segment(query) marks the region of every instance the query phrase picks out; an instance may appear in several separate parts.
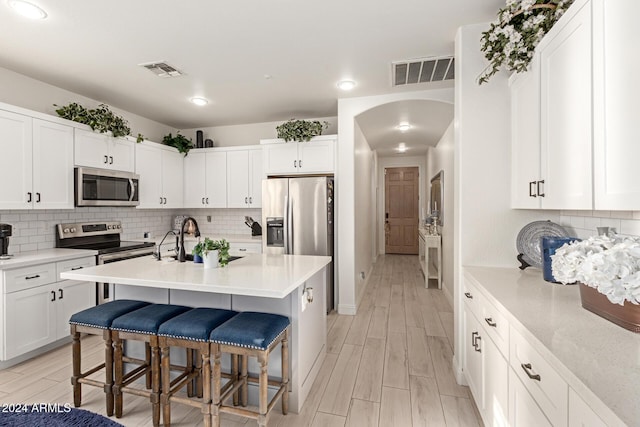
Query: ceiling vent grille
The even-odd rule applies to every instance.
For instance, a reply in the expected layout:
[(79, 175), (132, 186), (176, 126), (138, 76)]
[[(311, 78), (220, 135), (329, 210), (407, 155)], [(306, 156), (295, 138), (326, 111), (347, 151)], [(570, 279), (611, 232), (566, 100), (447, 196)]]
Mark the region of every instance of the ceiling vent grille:
[(447, 80), (454, 80), (454, 56), (448, 56), (446, 57), (437, 57), (425, 58), (392, 62), (392, 86), (401, 86), (405, 85)]
[(182, 75), (183, 73), (178, 70), (174, 67), (165, 62), (159, 61), (151, 63), (143, 64), (139, 65), (143, 67), (154, 73), (156, 76), (165, 78), (172, 77), (177, 77)]

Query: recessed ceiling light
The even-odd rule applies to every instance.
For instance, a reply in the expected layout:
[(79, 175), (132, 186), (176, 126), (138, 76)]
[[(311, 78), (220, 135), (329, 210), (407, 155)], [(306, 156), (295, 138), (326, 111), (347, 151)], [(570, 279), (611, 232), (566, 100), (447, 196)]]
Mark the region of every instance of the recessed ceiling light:
[(8, 3), (9, 5), (14, 11), (23, 16), (30, 19), (44, 19), (47, 17), (47, 13), (39, 7), (31, 3), (25, 1), (19, 0), (9, 0)]
[(404, 142), (400, 142), (397, 149), (398, 152), (402, 153), (406, 152), (408, 148)]
[(401, 132), (405, 132), (409, 130), (412, 126), (408, 123), (400, 123), (397, 127), (396, 125), (396, 129), (400, 130)]
[(189, 100), (196, 105), (201, 106), (207, 105), (209, 101), (206, 99), (202, 97), (194, 97)]
[(354, 81), (350, 80), (343, 80), (337, 83), (337, 87), (342, 90), (348, 91), (353, 89), (356, 85), (356, 83)]

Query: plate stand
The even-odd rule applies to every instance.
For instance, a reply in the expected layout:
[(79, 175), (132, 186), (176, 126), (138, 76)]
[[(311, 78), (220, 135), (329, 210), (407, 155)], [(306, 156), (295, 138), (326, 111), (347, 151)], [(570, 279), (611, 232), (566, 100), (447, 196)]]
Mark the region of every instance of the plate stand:
[(521, 253), (517, 255), (517, 259), (521, 264), (519, 267), (519, 269), (523, 270), (532, 265), (530, 264), (523, 259), (524, 254)]

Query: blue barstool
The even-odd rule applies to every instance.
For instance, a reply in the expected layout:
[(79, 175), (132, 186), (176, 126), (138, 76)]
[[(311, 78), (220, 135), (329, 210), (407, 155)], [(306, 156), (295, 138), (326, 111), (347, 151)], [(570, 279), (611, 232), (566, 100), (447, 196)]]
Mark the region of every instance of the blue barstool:
[[(259, 426), (266, 427), (269, 414), (277, 399), (282, 395), (282, 413), (286, 415), (288, 411), (289, 358), (288, 345), (288, 339), (290, 328), (290, 321), (286, 316), (256, 312), (242, 312), (215, 329), (210, 335), (211, 349), (211, 354), (214, 360), (213, 375), (212, 421), (214, 427), (220, 427), (220, 412), (227, 412), (257, 420)], [(220, 359), (223, 352), (239, 356), (242, 360), (240, 377), (231, 380), (231, 386), (225, 391), (221, 390), (221, 374)], [(224, 405), (226, 399), (240, 388), (241, 394), (241, 405), (247, 406), (248, 381), (259, 383), (259, 412)], [(270, 352), (281, 342), (282, 377), (280, 381), (268, 381), (268, 359)], [(250, 356), (256, 357), (260, 366), (260, 372), (257, 378), (248, 376), (247, 367)], [(269, 384), (279, 387), (273, 398), (268, 402), (267, 388)]]
[[(106, 395), (106, 411), (109, 416), (113, 415), (114, 403), (113, 384), (114, 380), (113, 369), (113, 348), (110, 328), (114, 319), (125, 314), (148, 305), (150, 303), (133, 300), (117, 300), (83, 310), (71, 316), (70, 321), (70, 333), (72, 337), (72, 373), (71, 382), (73, 387), (74, 403), (75, 408), (81, 406), (81, 385), (85, 384), (103, 388)], [(102, 335), (105, 345), (105, 355), (104, 362), (84, 372), (81, 371), (81, 346), (80, 337), (82, 333), (94, 335)], [(105, 382), (85, 378), (104, 368), (105, 370)]]
[[(152, 420), (154, 426), (158, 426), (160, 417), (160, 358), (157, 333), (161, 324), (191, 309), (190, 307), (166, 304), (151, 304), (116, 318), (111, 325), (114, 350), (114, 362), (115, 380), (114, 387), (115, 413), (117, 418), (122, 417), (123, 405), (123, 393), (127, 393), (150, 398), (152, 406)], [(150, 364), (138, 359), (123, 356), (122, 340), (132, 340), (144, 342), (148, 361), (150, 352)], [(130, 385), (143, 375), (147, 375), (147, 389), (141, 389)], [(132, 362), (141, 365), (124, 375), (124, 362)], [(150, 384), (151, 391), (147, 390)], [(149, 385), (149, 373), (151, 381)]]
[[(203, 414), (205, 427), (209, 427), (211, 423), (211, 376), (209, 336), (214, 329), (235, 316), (237, 312), (223, 309), (207, 308), (195, 308), (171, 319), (161, 325), (158, 331), (161, 354), (161, 382), (162, 386), (161, 403), (163, 410), (163, 421), (165, 426), (170, 426), (171, 420), (171, 401), (175, 401), (195, 407), (200, 407)], [(197, 367), (195, 370), (192, 363), (187, 363), (184, 372), (172, 381), (170, 377), (171, 364), (170, 359), (170, 347), (178, 347), (192, 350), (200, 354), (201, 359), (197, 363)], [(190, 385), (194, 379), (197, 379), (200, 400), (190, 399), (188, 393), (186, 398), (174, 395), (186, 385)]]

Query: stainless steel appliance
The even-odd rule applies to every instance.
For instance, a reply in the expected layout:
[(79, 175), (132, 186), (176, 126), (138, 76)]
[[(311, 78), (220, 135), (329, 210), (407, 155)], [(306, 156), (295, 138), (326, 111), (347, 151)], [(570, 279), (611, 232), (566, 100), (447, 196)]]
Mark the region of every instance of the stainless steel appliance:
[[(82, 223), (65, 223), (57, 225), (56, 244), (58, 248), (86, 249), (97, 250), (96, 264), (100, 265), (153, 254), (155, 244), (151, 242), (121, 241), (120, 236), (122, 230), (121, 221)], [(110, 300), (109, 283), (96, 283), (96, 303), (100, 304)]]
[(8, 259), (12, 256), (8, 254), (9, 237), (12, 235), (12, 226), (9, 224), (0, 224), (0, 260)]
[[(332, 177), (301, 177), (299, 178), (275, 178), (263, 180), (262, 187), (262, 223), (266, 230), (266, 234), (263, 238), (263, 253), (268, 254), (285, 254), (334, 256), (334, 244), (333, 194), (334, 186), (334, 181)], [(327, 313), (334, 308), (334, 277), (333, 260), (327, 269), (326, 295)]]
[(137, 206), (139, 203), (138, 184), (139, 180), (139, 175), (129, 172), (79, 167), (75, 169), (75, 202), (76, 206)]

